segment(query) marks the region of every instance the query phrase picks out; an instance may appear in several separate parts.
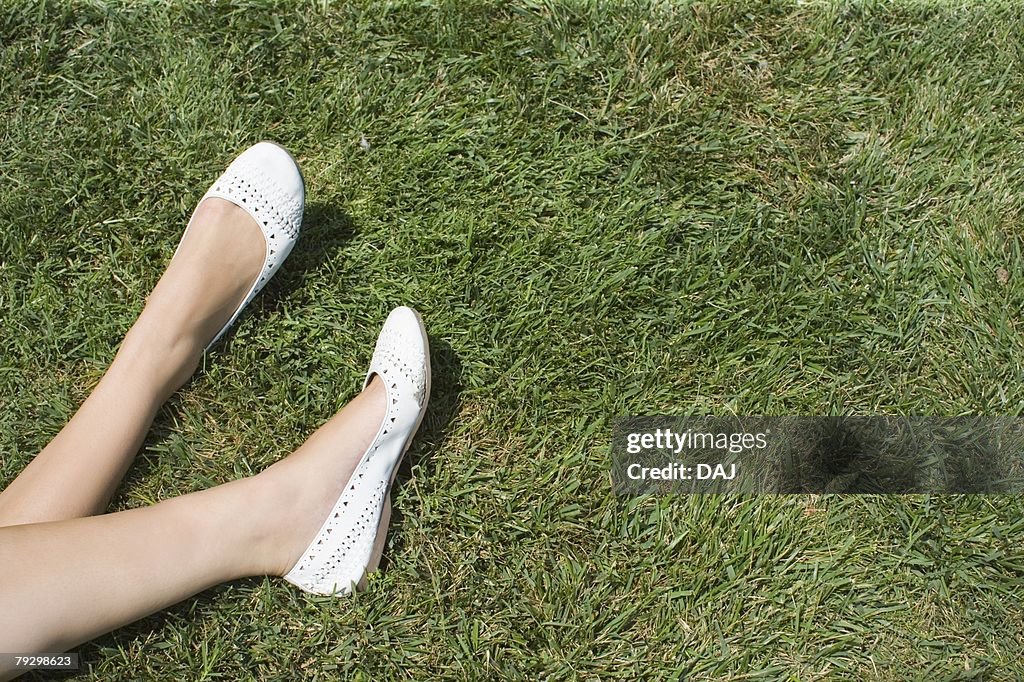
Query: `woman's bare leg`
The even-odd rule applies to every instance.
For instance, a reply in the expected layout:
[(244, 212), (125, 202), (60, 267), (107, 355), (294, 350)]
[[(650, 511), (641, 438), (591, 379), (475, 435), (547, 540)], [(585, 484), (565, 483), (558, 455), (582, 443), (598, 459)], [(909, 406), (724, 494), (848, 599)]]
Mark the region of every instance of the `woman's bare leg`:
[(385, 413), (386, 392), (377, 379), (293, 453), (257, 475), (143, 508), (86, 518), (0, 528), (0, 640), (0, 652), (33, 653), (61, 651), (175, 603), (220, 582), (251, 575), (283, 575), (290, 570), (329, 513), (360, 458), (375, 436)]
[(142, 313), (127, 335), (109, 369), (75, 416), (0, 495), (0, 526), (70, 519), (103, 512), (121, 479), (137, 453), (159, 406), (195, 371), (205, 346), (232, 314), (263, 265), (265, 242), (259, 228), (246, 212), (223, 199), (209, 199), (199, 206), (192, 229), (150, 296)]

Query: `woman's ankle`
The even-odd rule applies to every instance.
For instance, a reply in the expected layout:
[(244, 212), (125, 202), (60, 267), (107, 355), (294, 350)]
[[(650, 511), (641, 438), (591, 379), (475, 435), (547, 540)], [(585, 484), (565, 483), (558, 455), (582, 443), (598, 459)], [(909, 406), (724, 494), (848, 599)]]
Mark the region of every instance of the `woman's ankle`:
[(145, 324), (141, 317), (125, 337), (107, 373), (107, 377), (136, 385), (143, 392), (148, 392), (161, 403), (187, 381), (197, 368), (202, 355), (202, 349), (197, 342), (186, 335), (170, 333)]

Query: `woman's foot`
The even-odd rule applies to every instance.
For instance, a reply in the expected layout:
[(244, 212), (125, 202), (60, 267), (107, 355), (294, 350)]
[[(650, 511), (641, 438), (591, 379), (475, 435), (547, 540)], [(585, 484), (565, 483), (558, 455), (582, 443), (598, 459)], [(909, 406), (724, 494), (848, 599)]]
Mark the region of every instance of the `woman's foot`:
[(194, 371), (207, 344), (232, 316), (259, 275), (264, 262), (266, 245), (261, 229), (246, 211), (223, 198), (210, 197), (198, 206), (189, 229), (167, 269), (149, 297), (142, 313), (127, 335), (111, 371), (124, 366), (134, 373), (143, 372), (156, 390), (165, 397), (181, 386)]
[(290, 252), (298, 236), (303, 213), (304, 185), (300, 170), (288, 151), (273, 143), (261, 142), (242, 152), (215, 181), (199, 203), (172, 261), (147, 301), (143, 313), (128, 334), (115, 362), (116, 369), (128, 368), (128, 373), (146, 378), (155, 390), (154, 396), (161, 401), (182, 384), (195, 369), (203, 350), (221, 335), (246, 303), (267, 283)]
[(177, 252), (149, 298), (142, 314), (125, 338), (110, 368), (71, 420), (0, 495), (0, 526), (70, 519), (102, 512), (142, 443), (159, 405), (195, 371), (203, 349), (226, 327), (249, 298), (267, 282), (290, 251), (300, 229), (305, 191), (300, 171), (289, 153), (273, 143), (257, 143), (238, 156), (203, 196)]
[(250, 480), (264, 518), (256, 521), (268, 529), (260, 550), (263, 562), (257, 572), (278, 575), (307, 591), (319, 594), (344, 594), (377, 566), (390, 513), (390, 487), (396, 471), (424, 415), (429, 394), (430, 371), (427, 338), (419, 316), (407, 307), (392, 311), (378, 339), (370, 369), (370, 378), (363, 391), (294, 453)]
[[(380, 428), (386, 412), (386, 392), (380, 377), (374, 376), (367, 387), (318, 430), (297, 450), (251, 479), (267, 514), (265, 522), (268, 531), (259, 573), (283, 576), (294, 566), (331, 511), (364, 454), (373, 442)], [(387, 532), (384, 523), (381, 532)]]

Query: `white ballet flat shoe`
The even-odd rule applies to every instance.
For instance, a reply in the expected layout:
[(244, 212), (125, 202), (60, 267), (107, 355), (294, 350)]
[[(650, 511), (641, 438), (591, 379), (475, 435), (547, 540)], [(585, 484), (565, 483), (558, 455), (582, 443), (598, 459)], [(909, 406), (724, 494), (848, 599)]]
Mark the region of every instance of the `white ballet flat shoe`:
[[(207, 199), (216, 197), (226, 200), (244, 209), (259, 225), (265, 240), (265, 257), (263, 266), (243, 300), (229, 320), (205, 348), (209, 349), (227, 331), (245, 307), (278, 270), (292, 249), (299, 235), (304, 205), (304, 184), (300, 169), (291, 155), (282, 147), (274, 143), (263, 141), (250, 147), (239, 155), (205, 193), (197, 206)], [(178, 245), (178, 250), (193, 225), (195, 211)]]
[(430, 368), (428, 338), (419, 315), (409, 307), (399, 307), (391, 312), (381, 331), (363, 387), (368, 386), (374, 374), (380, 376), (386, 391), (386, 413), (376, 437), (362, 457), (326, 520), (294, 566), (283, 578), (307, 592), (324, 595), (348, 595), (366, 574), (375, 570), (381, 547), (375, 541), (386, 525), (382, 512), (400, 462), (424, 416), (430, 389)]

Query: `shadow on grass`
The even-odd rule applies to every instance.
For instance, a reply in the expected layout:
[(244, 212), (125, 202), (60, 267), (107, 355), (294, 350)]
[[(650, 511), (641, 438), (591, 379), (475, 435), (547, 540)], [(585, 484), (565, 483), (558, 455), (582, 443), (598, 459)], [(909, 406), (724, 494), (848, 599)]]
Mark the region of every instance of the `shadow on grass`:
[(301, 288), (313, 272), (324, 263), (337, 260), (336, 257), (356, 231), (356, 225), (347, 213), (331, 205), (312, 203), (305, 207), (301, 234), (293, 250), (276, 276), (268, 282), (257, 305), (258, 314), (264, 314), (268, 310), (277, 310), (282, 302), (295, 290)]
[(212, 612), (214, 604), (226, 594), (236, 590), (236, 584), (251, 583), (254, 589), (264, 578), (253, 578), (239, 583), (228, 583), (215, 586), (149, 616), (85, 643), (72, 650), (79, 653), (79, 671), (45, 671), (33, 673), (39, 677), (27, 677), (23, 679), (52, 680), (69, 680), (88, 673), (88, 665), (110, 657), (112, 651), (131, 651), (131, 641), (139, 639), (144, 647), (160, 641), (159, 633), (168, 623), (185, 621), (191, 623), (215, 617)]
[[(421, 477), (431, 478), (433, 472), (430, 462), (430, 455), (441, 450), (450, 434), (452, 422), (459, 411), (462, 389), (462, 365), (458, 356), (446, 341), (432, 337), (428, 340), (431, 348), (432, 385), (428, 409), (421, 428), (401, 465), (392, 490), (392, 501), (410, 477), (413, 466), (419, 468)], [(386, 571), (389, 565), (389, 557), (402, 551), (401, 535), (397, 534), (393, 543), (386, 545), (380, 563), (379, 570)], [(401, 510), (393, 506), (390, 526), (401, 527), (403, 516)]]

